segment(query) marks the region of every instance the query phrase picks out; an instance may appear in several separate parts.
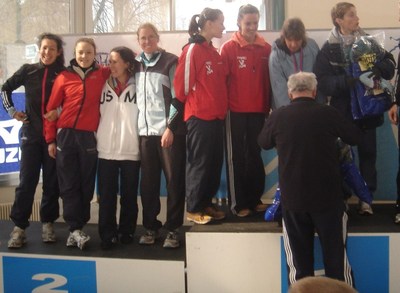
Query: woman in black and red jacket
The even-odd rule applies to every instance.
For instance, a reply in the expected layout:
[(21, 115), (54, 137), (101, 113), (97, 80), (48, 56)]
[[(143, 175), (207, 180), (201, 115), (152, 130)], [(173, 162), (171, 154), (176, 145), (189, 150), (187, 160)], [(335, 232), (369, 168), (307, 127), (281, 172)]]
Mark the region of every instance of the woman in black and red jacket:
[[(43, 119), (54, 81), (57, 75), (65, 69), (64, 64), (63, 41), (59, 36), (49, 33), (43, 33), (38, 37), (39, 57), (39, 62), (34, 64), (25, 64), (8, 79), (2, 87), (2, 101), (5, 109), (11, 117), (23, 123), (20, 136), (21, 157), (20, 162), (20, 182), (15, 191), (15, 198), (11, 212), (11, 218), (15, 225), (8, 243), (8, 248), (21, 248), (26, 242), (25, 229), (30, 225), (28, 220), (31, 215), (33, 201), (41, 170), (43, 178), (43, 190), (41, 202), (40, 215), (43, 225), (42, 242), (55, 242), (56, 239), (52, 224), (59, 216), (59, 206), (58, 202), (59, 194), (55, 160), (48, 155), (47, 146), (44, 138)], [(25, 86), (25, 111), (15, 109), (12, 98), (12, 92), (21, 86)]]

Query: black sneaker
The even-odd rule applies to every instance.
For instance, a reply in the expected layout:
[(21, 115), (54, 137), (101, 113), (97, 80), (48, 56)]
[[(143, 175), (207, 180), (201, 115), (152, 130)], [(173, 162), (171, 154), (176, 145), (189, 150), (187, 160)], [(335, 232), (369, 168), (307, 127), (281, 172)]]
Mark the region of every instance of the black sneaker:
[(129, 244), (133, 242), (133, 235), (131, 234), (121, 234), (120, 239), (120, 243), (123, 244)]
[(110, 240), (105, 240), (101, 241), (101, 249), (105, 250), (109, 250), (113, 248), (116, 244), (117, 242), (117, 238), (115, 237)]

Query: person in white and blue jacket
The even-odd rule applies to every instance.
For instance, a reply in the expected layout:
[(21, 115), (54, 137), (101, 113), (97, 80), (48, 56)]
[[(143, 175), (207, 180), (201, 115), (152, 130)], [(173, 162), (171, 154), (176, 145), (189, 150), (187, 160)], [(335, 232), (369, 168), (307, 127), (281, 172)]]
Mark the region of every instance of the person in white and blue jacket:
[(180, 246), (179, 235), (179, 229), (183, 224), (185, 197), (186, 129), (183, 119), (183, 104), (176, 99), (173, 84), (173, 80), (178, 57), (161, 49), (158, 45), (160, 38), (157, 28), (152, 23), (144, 23), (139, 28), (137, 32), (139, 44), (143, 51), (135, 58), (140, 63), (135, 75), (137, 99), (139, 110), (139, 119), (138, 123), (140, 139), (141, 161), (141, 171), (140, 192), (143, 209), (143, 225), (147, 231), (141, 236), (139, 243), (143, 245), (153, 245), (158, 237), (162, 223), (156, 218), (160, 212), (160, 195), (161, 171), (163, 171), (166, 179), (167, 193), (167, 217), (164, 227), (168, 232), (163, 245), (164, 248), (176, 248)]
[[(137, 199), (140, 165), (140, 158), (138, 124), (138, 108), (136, 98), (136, 87), (134, 78), (135, 56), (132, 50), (126, 47), (116, 47), (110, 51), (109, 59), (111, 75), (103, 87), (100, 104), (100, 120), (97, 132), (98, 168), (99, 218), (99, 231), (102, 249), (110, 249), (119, 241), (123, 244), (128, 244), (132, 242), (136, 226), (138, 211)], [(118, 224), (116, 219), (117, 203), (117, 194), (120, 194), (120, 212)]]

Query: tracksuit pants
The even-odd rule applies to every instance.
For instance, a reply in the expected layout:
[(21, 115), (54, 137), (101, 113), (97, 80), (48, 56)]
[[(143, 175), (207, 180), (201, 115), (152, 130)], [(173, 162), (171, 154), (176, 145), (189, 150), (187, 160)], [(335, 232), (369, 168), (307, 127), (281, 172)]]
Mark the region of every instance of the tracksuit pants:
[(220, 184), (221, 172), (223, 160), (223, 120), (215, 120), (207, 121), (199, 119), (195, 117), (191, 117), (187, 122), (187, 149), (186, 180), (186, 189), (187, 211), (192, 213), (199, 212), (203, 212), (206, 207), (211, 206), (213, 197), (216, 195)]
[(48, 155), (48, 147), (42, 135), (39, 136), (32, 133), (32, 129), (28, 127), (23, 126), (21, 130), (21, 138), (20, 145), (21, 149), (20, 170), (19, 178), (20, 182), (15, 191), (15, 199), (12, 207), (10, 216), (15, 225), (23, 229), (27, 228), (30, 225), (28, 220), (31, 216), (33, 203), (37, 185), (39, 181), (40, 171), (42, 168), (42, 191), (43, 189), (40, 211), (40, 218), (41, 222), (54, 222), (59, 216), (59, 195), (60, 195), (57, 178), (56, 161)]
[(376, 132), (376, 128), (365, 130), (362, 137), (362, 141), (357, 145), (358, 154), (359, 158), (359, 168), (360, 172), (366, 183), (370, 191), (373, 192), (377, 189), (377, 172), (376, 167), (377, 151)]
[(140, 192), (143, 209), (143, 225), (146, 229), (156, 231), (162, 227), (162, 223), (157, 218), (160, 212), (161, 205), (160, 200), (161, 170), (163, 171), (166, 179), (167, 195), (167, 218), (164, 226), (167, 230), (172, 231), (177, 229), (183, 225), (183, 221), (185, 200), (185, 162), (186, 158), (185, 151), (186, 140), (185, 135), (178, 134), (174, 134), (174, 140), (172, 146), (168, 148), (161, 148), (161, 136), (140, 136), (141, 166)]
[(63, 214), (65, 222), (69, 225), (69, 229), (71, 232), (78, 229), (81, 230), (85, 224), (90, 220), (90, 204), (94, 194), (95, 180), (97, 164), (97, 154), (95, 132), (84, 131), (73, 129), (61, 129), (57, 135), (57, 150), (56, 159), (59, 184), (61, 197), (63, 202)]
[(314, 276), (314, 236), (316, 231), (318, 235), (322, 250), (325, 273), (327, 277), (344, 281), (353, 287), (354, 285), (352, 270), (348, 261), (346, 252), (347, 230), (347, 215), (343, 208), (336, 208), (315, 212), (301, 212), (289, 211), (282, 207), (283, 225), (283, 237), (287, 263), (289, 284), (292, 284), (304, 277), (310, 276)]
[(228, 188), (228, 194), (232, 212), (236, 213), (243, 209), (247, 208), (251, 209), (261, 203), (260, 199), (264, 191), (265, 181), (265, 174), (263, 161), (261, 155), (261, 149), (257, 142), (258, 136), (263, 126), (265, 119), (265, 113), (243, 113), (229, 112), (226, 121), (226, 153)]
[[(140, 161), (126, 160), (113, 160), (99, 159), (98, 164), (97, 176), (99, 199), (99, 226), (98, 224), (100, 238), (104, 241), (111, 241), (114, 237), (116, 238), (120, 235), (132, 235), (135, 233), (138, 214), (138, 207), (137, 200), (140, 165)], [(120, 211), (118, 225), (116, 217), (118, 193), (120, 196)]]

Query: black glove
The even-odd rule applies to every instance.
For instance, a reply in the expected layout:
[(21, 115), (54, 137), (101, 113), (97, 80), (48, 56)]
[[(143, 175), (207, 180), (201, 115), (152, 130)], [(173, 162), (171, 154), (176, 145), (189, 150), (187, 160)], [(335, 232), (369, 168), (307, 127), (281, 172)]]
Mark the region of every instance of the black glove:
[(380, 79), (382, 74), (380, 69), (376, 66), (375, 66), (371, 69), (372, 73), (367, 77), (371, 78), (369, 77), (374, 77), (376, 79)]

